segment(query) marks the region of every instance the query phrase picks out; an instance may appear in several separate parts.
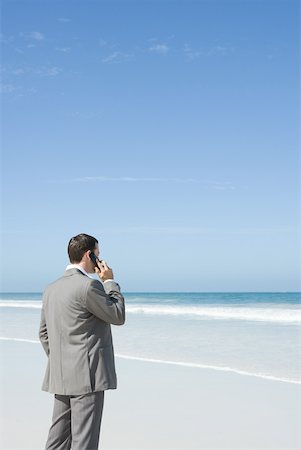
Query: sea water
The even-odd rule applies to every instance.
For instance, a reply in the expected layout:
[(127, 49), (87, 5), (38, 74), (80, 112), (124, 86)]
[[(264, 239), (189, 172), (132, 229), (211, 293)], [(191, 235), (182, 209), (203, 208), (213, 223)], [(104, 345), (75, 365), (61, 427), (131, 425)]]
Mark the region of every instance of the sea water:
[[(206, 367), (216, 370), (232, 371), (249, 376), (254, 376), (288, 382), (301, 384), (301, 293), (150, 293), (140, 293), (124, 293), (126, 306), (126, 323), (121, 326), (112, 326), (113, 341), (116, 357), (139, 359), (169, 364), (193, 366), (201, 370)], [(38, 336), (41, 310), (42, 293), (1, 293), (0, 298), (1, 324), (0, 329), (1, 341), (13, 340), (24, 341), (40, 344)]]

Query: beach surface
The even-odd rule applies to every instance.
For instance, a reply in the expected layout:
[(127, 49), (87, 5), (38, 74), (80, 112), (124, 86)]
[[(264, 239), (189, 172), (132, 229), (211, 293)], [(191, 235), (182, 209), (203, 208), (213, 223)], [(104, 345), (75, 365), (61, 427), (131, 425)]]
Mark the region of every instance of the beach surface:
[[(296, 450), (301, 448), (301, 385), (216, 370), (142, 361), (116, 357), (117, 389), (105, 391), (105, 397), (99, 449), (110, 450), (212, 449), (267, 450)], [(40, 343), (1, 340), (1, 450), (44, 450), (51, 421), (54, 395), (40, 390), (46, 367), (47, 359)]]

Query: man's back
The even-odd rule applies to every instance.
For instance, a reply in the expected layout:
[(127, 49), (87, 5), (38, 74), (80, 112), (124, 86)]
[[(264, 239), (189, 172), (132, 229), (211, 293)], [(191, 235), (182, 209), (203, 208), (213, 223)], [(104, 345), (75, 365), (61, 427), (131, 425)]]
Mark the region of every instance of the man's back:
[(117, 385), (114, 357), (114, 351), (110, 324), (121, 325), (125, 323), (125, 311), (124, 298), (120, 291), (119, 284), (112, 280), (107, 280), (103, 286), (100, 281), (90, 278), (75, 267), (66, 271), (63, 277), (48, 285), (44, 291), (39, 336), (44, 349), (48, 357), (48, 363), (43, 383), (42, 390), (56, 394), (69, 395), (77, 395), (109, 389), (116, 389)]

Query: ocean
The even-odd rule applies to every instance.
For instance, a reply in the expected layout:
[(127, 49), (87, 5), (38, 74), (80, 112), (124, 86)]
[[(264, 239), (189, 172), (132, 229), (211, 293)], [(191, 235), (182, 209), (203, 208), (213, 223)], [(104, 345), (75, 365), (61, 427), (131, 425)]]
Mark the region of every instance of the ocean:
[[(276, 380), (283, 382), (301, 384), (301, 293), (219, 293), (124, 293), (126, 305), (126, 323), (122, 326), (112, 326), (113, 343), (116, 357), (154, 361), (159, 363), (192, 366), (200, 369), (205, 368), (239, 373), (246, 376), (253, 376)], [(1, 318), (0, 329), (0, 339), (3, 343), (10, 340), (25, 341), (40, 345), (38, 336), (40, 319), (42, 293), (0, 293)]]

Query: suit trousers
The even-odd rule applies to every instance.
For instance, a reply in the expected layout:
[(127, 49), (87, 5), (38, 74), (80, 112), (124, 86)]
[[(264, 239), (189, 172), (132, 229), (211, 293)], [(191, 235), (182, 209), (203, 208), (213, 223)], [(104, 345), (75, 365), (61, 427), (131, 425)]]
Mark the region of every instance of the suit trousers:
[(46, 444), (45, 450), (98, 450), (99, 439), (104, 400), (104, 390), (81, 395), (66, 395), (54, 394), (54, 403), (52, 420)]

